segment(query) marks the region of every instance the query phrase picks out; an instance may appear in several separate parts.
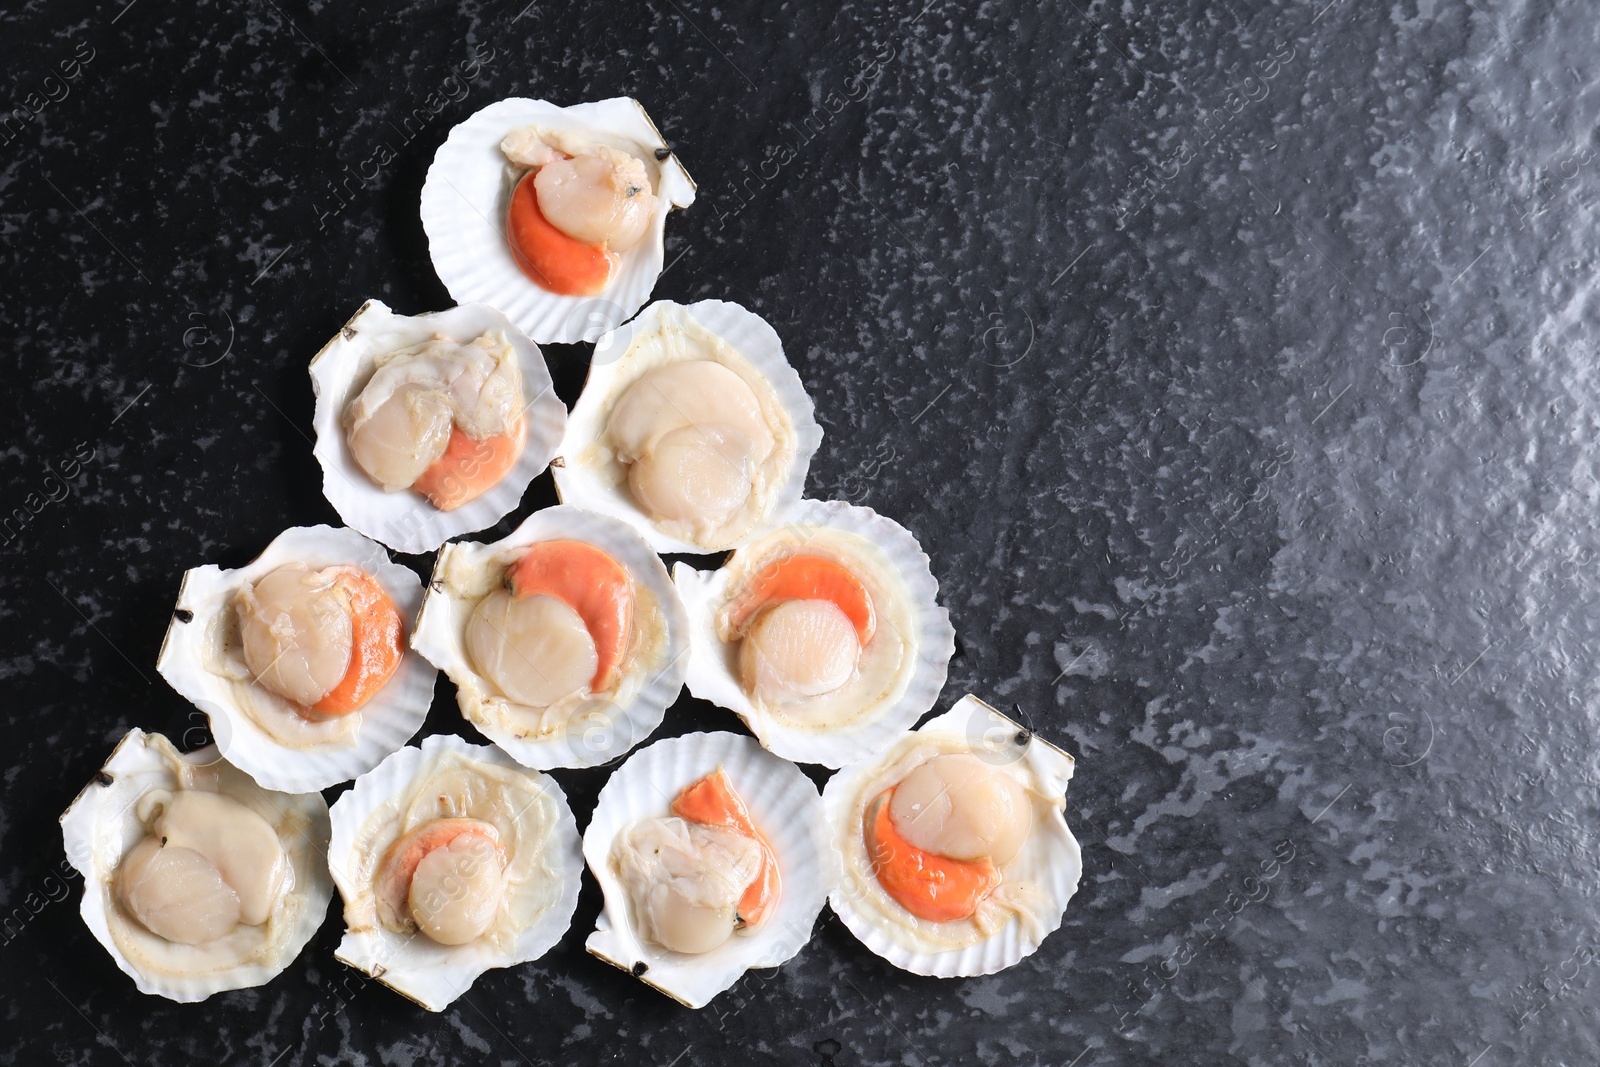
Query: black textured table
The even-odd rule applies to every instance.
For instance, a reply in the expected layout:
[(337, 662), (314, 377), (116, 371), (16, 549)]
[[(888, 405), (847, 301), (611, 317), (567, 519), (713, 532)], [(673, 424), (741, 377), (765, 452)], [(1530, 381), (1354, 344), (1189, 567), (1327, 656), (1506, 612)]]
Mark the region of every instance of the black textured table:
[[(36, 2), (0, 15), (6, 81), (0, 171), (6, 346), (0, 865), (0, 1064), (955, 1064), (1588, 1064), (1600, 1057), (1596, 915), (1600, 573), (1595, 263), (1600, 27), (1589, 4), (1463, 0), (1130, 3), (737, 4), (204, 4)], [(424, 170), (452, 123), (508, 94), (570, 102), (624, 93), (644, 101), (699, 184), (699, 202), (671, 221), (660, 298), (733, 298), (775, 324), (827, 431), (810, 490), (879, 508), (921, 536), (963, 643), (941, 707), (968, 690), (1010, 708), (1080, 758), (1067, 814), (1084, 845), (1085, 877), (1061, 930), (1018, 967), (989, 978), (941, 981), (902, 974), (868, 953), (827, 912), (799, 957), (692, 1013), (583, 952), (600, 900), (590, 882), (564, 942), (540, 962), (490, 974), (438, 1017), (334, 962), (338, 907), (302, 957), (269, 985), (186, 1007), (138, 995), (81, 923), (55, 820), (130, 726), (199, 741), (204, 721), (155, 674), (154, 661), (184, 567), (245, 562), (284, 526), (335, 520), (310, 451), (308, 358), (368, 296), (410, 313), (446, 307), (416, 214)], [(683, 697), (660, 733), (739, 726), (732, 715)], [(578, 344), (547, 349), (564, 400), (579, 392), (588, 352)], [(557, 772), (583, 825), (606, 772)], [(469, 734), (442, 682), (427, 729)], [(498, 533), (554, 497), (545, 475)]]

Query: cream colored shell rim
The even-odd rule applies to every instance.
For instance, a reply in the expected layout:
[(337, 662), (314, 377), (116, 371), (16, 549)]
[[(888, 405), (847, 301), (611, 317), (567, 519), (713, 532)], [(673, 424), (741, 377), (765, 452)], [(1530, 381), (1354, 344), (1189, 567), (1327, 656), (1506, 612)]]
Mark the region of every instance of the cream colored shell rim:
[(558, 505), (535, 512), (506, 537), (494, 543), (457, 542), (440, 550), (412, 639), (413, 648), (455, 680), (478, 676), (464, 646), (465, 624), (474, 604), (451, 595), (439, 578), (456, 557), (476, 566), (490, 563), (497, 554), (545, 540), (568, 538), (592, 543), (607, 552), (658, 600), (666, 625), (667, 647), (631, 700), (624, 705), (611, 704), (605, 712), (575, 717), (567, 733), (538, 738), (517, 737), (513, 732), (468, 718), (474, 726), (524, 766), (540, 769), (597, 766), (626, 753), (650, 735), (662, 723), (667, 709), (681, 692), (688, 658), (688, 619), (664, 564), (631, 527), (606, 516), (568, 505)]
[[(560, 499), (614, 516), (634, 526), (657, 552), (698, 554), (735, 548), (759, 537), (786, 521), (801, 501), (811, 461), (822, 441), (822, 431), (814, 416), (814, 404), (793, 366), (789, 363), (777, 332), (763, 318), (733, 301), (705, 300), (686, 305), (663, 299), (650, 304), (638, 317), (600, 338), (582, 392), (570, 416), (558, 459), (551, 466)], [(777, 489), (765, 519), (744, 536), (728, 544), (703, 545), (668, 534), (624, 492), (603, 483), (592, 470), (572, 461), (592, 444), (605, 439), (611, 394), (634, 376), (629, 353), (636, 337), (673, 315), (684, 315), (724, 341), (750, 363), (772, 388), (792, 424), (795, 437), (795, 455), (783, 483)]]
[(855, 722), (833, 729), (809, 728), (787, 723), (754, 705), (737, 679), (735, 646), (723, 642), (717, 632), (716, 615), (728, 596), (726, 568), (703, 573), (679, 561), (672, 572), (690, 620), (691, 651), (686, 681), (692, 695), (735, 711), (765, 746), (786, 759), (836, 768), (881, 753), (936, 703), (946, 680), (955, 638), (948, 611), (937, 603), (938, 583), (932, 573), (930, 560), (908, 529), (868, 508), (841, 501), (800, 500), (787, 525), (793, 528), (828, 527), (851, 533), (878, 547), (891, 561), (914, 604), (914, 633), (906, 635), (914, 644), (916, 660), (910, 681), (898, 698)]
[(235, 592), (285, 563), (302, 562), (314, 568), (352, 564), (376, 579), (393, 602), (407, 631), (423, 600), (421, 582), (412, 570), (392, 561), (382, 546), (352, 529), (320, 526), (290, 528), (279, 534), (253, 562), (229, 571), (211, 564), (186, 570), (158, 660), (158, 670), (171, 686), (207, 715), (210, 729), (225, 759), (251, 776), (263, 788), (293, 793), (315, 791), (355, 778), (404, 745), (422, 726), (431, 703), (438, 671), (422, 657), (407, 650), (393, 676), (365, 707), (351, 714), (362, 716), (351, 737), (301, 749), (278, 742), (235, 702), (230, 681), (204, 669), (211, 624), (220, 612), (231, 610)]
[[(310, 825), (310, 838), (283, 842), (287, 852), (315, 852), (310, 862), (294, 863), (296, 882), (291, 892), (306, 899), (296, 915), (281, 960), (275, 963), (252, 962), (202, 975), (176, 976), (144, 973), (122, 954), (109, 927), (109, 878), (128, 848), (138, 841), (125, 818), (140, 797), (153, 788), (170, 788), (175, 781), (161, 756), (146, 744), (154, 735), (134, 727), (118, 743), (103, 768), (79, 794), (60, 819), (67, 858), (85, 879), (80, 913), (89, 930), (141, 992), (185, 1003), (199, 1002), (218, 992), (263, 985), (289, 966), (315, 934), (325, 918), (334, 887), (320, 858), (328, 846), (330, 830), (327, 805), (319, 794), (277, 794), (283, 811), (302, 815)], [(182, 756), (197, 767), (210, 766), (222, 758), (213, 745)]]
[[(640, 102), (625, 96), (561, 107), (548, 101), (513, 97), (490, 104), (453, 128), (435, 155), (421, 192), (420, 215), (436, 274), (457, 302), (479, 301), (499, 308), (540, 344), (590, 341), (634, 315), (647, 301), (665, 262), (664, 229), (670, 209), (686, 207), (695, 199), (695, 185), (675, 154), (659, 159), (658, 155), (671, 150)], [(603, 293), (592, 297), (566, 296), (545, 290), (526, 277), (516, 263), (503, 230), (508, 203), (507, 162), (498, 145), (511, 129), (532, 124), (582, 131), (635, 144), (645, 151), (643, 162), (654, 177), (658, 206), (646, 236), (621, 256), (619, 271)]]
[(1060, 927), (1067, 904), (1078, 888), (1082, 871), (1081, 848), (1065, 822), (1066, 789), (1076, 763), (1071, 756), (970, 694), (913, 733), (918, 736), (958, 741), (981, 758), (1025, 766), (1036, 784), (1055, 804), (1045, 822), (1036, 825), (1033, 834), (1043, 842), (1043, 874), (1035, 880), (1045, 892), (1048, 904), (1040, 916), (1040, 929), (1034, 937), (1016, 917), (991, 936), (963, 948), (940, 951), (913, 951), (889, 936), (857, 902), (872, 875), (868, 868), (851, 869), (851, 855), (864, 856), (857, 805), (858, 795), (885, 763), (882, 759), (846, 766), (830, 779), (822, 795), (835, 842), (846, 857), (846, 871), (829, 904), (851, 932), (874, 953), (907, 972), (936, 977), (964, 977), (990, 974), (1006, 969), (1036, 951), (1044, 938)]
[[(798, 767), (769, 753), (750, 737), (726, 732), (688, 734), (658, 741), (635, 753), (614, 773), (601, 791), (583, 839), (584, 858), (604, 893), (604, 908), (586, 944), (589, 952), (624, 970), (690, 1008), (702, 1007), (735, 983), (750, 968), (772, 968), (795, 956), (810, 938), (823, 903), (840, 878), (841, 860), (832, 842), (817, 789)], [(736, 935), (721, 947), (702, 955), (680, 955), (643, 941), (633, 933), (628, 897), (610, 863), (611, 844), (619, 833), (642, 818), (668, 815), (671, 800), (684, 788), (721, 766), (777, 855), (781, 884), (778, 906), (763, 928), (748, 935)]]
[(436, 944), (423, 935), (401, 935), (385, 930), (356, 934), (346, 931), (334, 955), (337, 959), (371, 976), (430, 1011), (442, 1011), (489, 969), (508, 967), (538, 959), (557, 944), (571, 924), (580, 889), (582, 864), (576, 823), (561, 786), (548, 775), (521, 766), (496, 747), (471, 744), (453, 734), (424, 737), (419, 747), (404, 747), (362, 777), (331, 807), (332, 835), (327, 854), (328, 869), (344, 900), (350, 900), (358, 890), (349, 862), (362, 826), (389, 799), (407, 789), (427, 763), (442, 753), (453, 753), (522, 773), (535, 782), (556, 808), (556, 819), (548, 845), (561, 888), (557, 901), (517, 936), (513, 948), (501, 952), (479, 942), (455, 947)]
[[(492, 526), (518, 506), (530, 482), (550, 464), (565, 431), (567, 408), (557, 396), (540, 348), (498, 310), (482, 304), (464, 304), (444, 311), (413, 316), (398, 315), (380, 300), (368, 300), (311, 361), (309, 370), (315, 397), (314, 426), (316, 437), (314, 453), (323, 471), (323, 494), (347, 525), (401, 553), (414, 554), (432, 551), (451, 538)], [(387, 492), (370, 479), (351, 454), (343, 422), (345, 409), (371, 378), (377, 355), (423, 343), (438, 334), (464, 345), (491, 329), (500, 329), (516, 353), (522, 382), (526, 438), (523, 451), (509, 471), (484, 494), (451, 511), (440, 511), (415, 491)]]

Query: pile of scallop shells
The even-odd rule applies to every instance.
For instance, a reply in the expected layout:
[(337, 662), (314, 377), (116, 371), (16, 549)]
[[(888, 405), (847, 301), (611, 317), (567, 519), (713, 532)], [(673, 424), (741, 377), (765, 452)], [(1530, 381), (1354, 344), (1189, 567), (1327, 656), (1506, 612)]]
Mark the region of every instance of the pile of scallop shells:
[[(84, 922), (141, 991), (185, 1002), (270, 981), (306, 947), (338, 888), (346, 930), (335, 956), (433, 1012), (444, 1009), (485, 971), (539, 959), (569, 930), (585, 865), (605, 897), (587, 950), (689, 1007), (702, 1007), (752, 968), (775, 968), (804, 948), (826, 902), (864, 946), (901, 969), (941, 977), (989, 974), (1018, 963), (1058, 927), (1081, 874), (1080, 852), (1063, 816), (1072, 758), (970, 695), (915, 729), (939, 701), (956, 640), (927, 556), (908, 529), (864, 506), (805, 498), (808, 467), (822, 440), (810, 397), (771, 325), (738, 303), (648, 301), (662, 269), (667, 215), (694, 202), (695, 185), (638, 102), (620, 98), (565, 107), (523, 98), (498, 101), (455, 127), (438, 151), (420, 196), (434, 266), (458, 307), (411, 316), (367, 300), (309, 363), (324, 495), (346, 525), (287, 528), (245, 567), (196, 566), (185, 573), (157, 667), (169, 684), (208, 716), (215, 745), (184, 754), (162, 736), (132, 729), (61, 819), (67, 856), (85, 876)], [(750, 732), (681, 733), (650, 742), (684, 689), (739, 716)], [(593, 342), (589, 378), (570, 413), (556, 396), (540, 343)], [(557, 777), (563, 769), (615, 765), (581, 834)], [(415, 745), (443, 671), (463, 717), (488, 744), (439, 733)], [(561, 499), (490, 543), (461, 539), (510, 515), (546, 468)], [(435, 554), (427, 584), (389, 554)], [(835, 770), (821, 792), (797, 762)]]

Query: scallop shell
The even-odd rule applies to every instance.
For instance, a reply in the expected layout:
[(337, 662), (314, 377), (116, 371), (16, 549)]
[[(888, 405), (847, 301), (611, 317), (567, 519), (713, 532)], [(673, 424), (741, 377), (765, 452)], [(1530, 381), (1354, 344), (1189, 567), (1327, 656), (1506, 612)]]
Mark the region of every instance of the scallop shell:
[(470, 714), (465, 693), (457, 693), (464, 717), (524, 766), (540, 769), (597, 766), (627, 752), (657, 729), (682, 687), (688, 652), (688, 624), (674, 586), (661, 561), (632, 529), (612, 518), (562, 504), (535, 512), (505, 538), (493, 543), (456, 542), (441, 549), (412, 639), (413, 647), (461, 687), (479, 677), (465, 650), (464, 630), (475, 602), (451, 594), (441, 578), (450, 567), (503, 567), (505, 553), (540, 541), (566, 537), (598, 546), (623, 565), (635, 582), (656, 599), (665, 625), (666, 643), (631, 697), (600, 709), (581, 709), (572, 717), (567, 732), (531, 738), (495, 724), (482, 722)]
[[(590, 953), (630, 973), (688, 1007), (699, 1008), (733, 985), (750, 969), (775, 967), (796, 955), (810, 938), (823, 903), (840, 878), (841, 866), (815, 785), (796, 766), (765, 751), (752, 738), (725, 732), (690, 734), (658, 741), (632, 755), (606, 782), (583, 838), (583, 856), (604, 894), (604, 908), (585, 945)], [(668, 815), (670, 801), (684, 788), (721, 767), (777, 855), (782, 885), (777, 907), (762, 929), (735, 937), (705, 955), (675, 954), (633, 934), (629, 899), (608, 858), (616, 836), (639, 819)]]
[[(567, 410), (555, 392), (541, 350), (501, 312), (480, 304), (465, 304), (445, 311), (415, 316), (399, 315), (379, 300), (368, 300), (311, 361), (310, 372), (315, 398), (314, 426), (317, 435), (314, 453), (323, 470), (323, 493), (347, 525), (399, 552), (413, 554), (433, 551), (450, 538), (492, 526), (517, 507), (530, 482), (550, 464), (564, 433)], [(492, 328), (501, 330), (517, 354), (522, 380), (527, 435), (524, 449), (514, 466), (489, 491), (451, 511), (440, 511), (414, 491), (387, 492), (373, 482), (352, 457), (343, 423), (345, 409), (372, 377), (377, 355), (423, 343), (438, 334), (464, 345)]]
[(317, 793), (292, 795), (261, 790), (238, 770), (225, 764), (214, 745), (177, 757), (196, 768), (215, 768), (222, 780), (223, 791), (241, 800), (255, 794), (259, 814), (268, 815), (293, 862), (294, 883), (281, 907), (292, 908), (284, 937), (272, 957), (189, 977), (139, 967), (124, 954), (110, 928), (110, 915), (118, 908), (112, 897), (112, 877), (123, 855), (144, 833), (133, 812), (136, 802), (150, 790), (175, 788), (176, 776), (160, 748), (167, 739), (136, 728), (123, 737), (99, 774), (85, 787), (60, 819), (67, 858), (85, 879), (80, 912), (87, 926), (123, 972), (131, 976), (140, 992), (187, 1003), (200, 1001), (220, 991), (261, 986), (285, 969), (299, 954), (323, 922), (333, 889), (323, 862), (330, 831), (327, 805)]
[[(287, 712), (289, 704), (253, 682), (242, 662), (219, 662), (214, 651), (220, 629), (231, 625), (234, 593), (281, 565), (298, 561), (316, 568), (352, 564), (377, 579), (404, 620), (413, 619), (422, 601), (421, 583), (413, 571), (392, 562), (382, 546), (351, 529), (317, 526), (291, 528), (278, 535), (254, 561), (234, 571), (208, 565), (186, 570), (158, 662), (158, 670), (171, 686), (205, 713), (223, 756), (266, 788), (294, 793), (316, 791), (355, 778), (401, 747), (421, 728), (431, 703), (437, 672), (425, 659), (413, 654), (404, 655), (394, 675), (364, 708), (329, 723), (306, 728), (325, 731), (328, 739), (299, 748), (276, 740), (244, 706), (250, 699)], [(231, 666), (237, 677), (219, 673), (219, 666)]]
[[(622, 97), (561, 107), (544, 100), (508, 98), (485, 107), (454, 127), (435, 155), (421, 193), (421, 216), (436, 274), (458, 302), (479, 301), (499, 308), (540, 344), (590, 341), (632, 316), (647, 301), (664, 264), (664, 228), (669, 210), (688, 206), (695, 198), (695, 184), (675, 155), (658, 156), (671, 150), (638, 100)], [(513, 128), (532, 124), (561, 129), (576, 129), (638, 145), (660, 201), (648, 235), (622, 255), (619, 271), (603, 293), (592, 297), (566, 296), (549, 292), (528, 279), (516, 263), (503, 232), (509, 199), (508, 164), (498, 145)]]
[(482, 941), (454, 947), (437, 944), (424, 935), (404, 935), (381, 929), (359, 933), (346, 932), (335, 953), (337, 959), (371, 976), (431, 1011), (441, 1011), (463, 994), (484, 971), (536, 960), (557, 944), (570, 925), (580, 890), (582, 863), (575, 821), (560, 785), (547, 775), (521, 767), (494, 746), (474, 746), (451, 734), (426, 737), (419, 748), (404, 747), (358, 780), (332, 807), (332, 839), (328, 849), (328, 867), (344, 901), (350, 901), (359, 890), (353, 864), (363, 824), (386, 802), (407, 790), (431, 759), (448, 752), (516, 771), (535, 782), (554, 806), (554, 823), (549, 842), (554, 874), (560, 885), (559, 897), (532, 924), (519, 932), (511, 948), (499, 951)]
[(861, 903), (866, 893), (879, 893), (862, 838), (862, 791), (888, 762), (888, 757), (845, 767), (829, 781), (822, 795), (836, 843), (844, 855), (845, 874), (829, 902), (848, 929), (872, 951), (901, 969), (925, 976), (948, 977), (987, 975), (1008, 968), (1034, 952), (1046, 937), (1060, 927), (1066, 906), (1079, 885), (1082, 870), (1081, 851), (1064, 818), (1067, 785), (1075, 770), (1073, 758), (970, 694), (947, 711), (900, 739), (903, 744), (931, 738), (956, 743), (987, 761), (1025, 766), (1040, 791), (1055, 803), (1047, 819), (1036, 825), (1028, 843), (1007, 871), (1037, 884), (1045, 894), (1046, 906), (1040, 911), (1038, 928), (1030, 932), (1016, 916), (992, 935), (964, 948), (939, 951), (913, 950), (893, 938)]
[[(802, 499), (810, 462), (821, 443), (823, 433), (815, 418), (813, 403), (794, 368), (789, 364), (776, 331), (761, 317), (732, 301), (706, 300), (687, 305), (658, 300), (632, 321), (599, 339), (583, 391), (573, 410), (552, 472), (561, 500), (622, 519), (637, 528), (654, 549), (662, 553), (704, 553), (734, 548), (753, 540), (787, 519)], [(595, 470), (576, 461), (587, 448), (605, 439), (612, 406), (623, 390), (644, 372), (629, 355), (635, 338), (664, 320), (683, 315), (718, 337), (743, 356), (768, 382), (791, 421), (795, 437), (795, 456), (786, 477), (776, 489), (766, 521), (730, 544), (697, 544), (659, 530), (653, 519), (636, 504), (625, 486), (613, 486)]]
[(783, 720), (755, 706), (738, 680), (736, 662), (737, 646), (720, 640), (715, 617), (730, 593), (728, 566), (741, 558), (741, 552), (759, 551), (765, 540), (734, 553), (719, 571), (699, 571), (679, 561), (674, 568), (674, 580), (690, 621), (690, 655), (686, 680), (691, 694), (736, 712), (767, 748), (786, 759), (837, 768), (881, 752), (938, 701), (954, 651), (954, 633), (947, 610), (937, 604), (938, 584), (931, 572), (930, 561), (912, 534), (899, 524), (869, 508), (836, 501), (802, 500), (792, 513), (787, 527), (772, 533), (803, 545), (812, 529), (824, 527), (855, 535), (877, 550), (894, 571), (915, 609), (914, 633), (903, 635), (914, 642), (916, 662), (904, 689), (888, 703), (856, 722), (834, 727), (808, 727)]

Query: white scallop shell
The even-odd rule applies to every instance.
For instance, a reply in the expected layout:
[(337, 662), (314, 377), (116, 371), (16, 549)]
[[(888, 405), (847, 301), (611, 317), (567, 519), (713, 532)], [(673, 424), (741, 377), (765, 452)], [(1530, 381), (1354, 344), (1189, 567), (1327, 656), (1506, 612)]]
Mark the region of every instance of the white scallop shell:
[[(309, 370), (316, 399), (314, 417), (316, 440), (314, 453), (323, 471), (323, 493), (347, 525), (399, 552), (411, 554), (433, 551), (448, 539), (492, 526), (517, 507), (530, 482), (550, 464), (565, 431), (566, 408), (556, 394), (540, 348), (496, 308), (468, 303), (445, 311), (414, 316), (398, 315), (379, 300), (368, 300), (311, 362)], [(522, 454), (501, 480), (482, 495), (451, 511), (440, 511), (415, 491), (387, 492), (373, 482), (352, 457), (344, 427), (344, 411), (373, 376), (377, 355), (424, 343), (438, 334), (464, 345), (491, 329), (500, 329), (517, 354), (522, 381), (526, 439)]]
[(405, 654), (393, 676), (366, 706), (334, 722), (351, 724), (339, 736), (300, 748), (284, 744), (269, 734), (243, 705), (247, 699), (288, 710), (288, 703), (250, 680), (242, 662), (234, 666), (245, 675), (238, 681), (210, 668), (217, 627), (227, 626), (237, 591), (285, 563), (302, 562), (314, 568), (353, 564), (378, 581), (408, 626), (422, 603), (422, 585), (414, 572), (392, 561), (382, 546), (352, 529), (318, 526), (285, 529), (253, 562), (233, 571), (209, 565), (187, 570), (156, 666), (168, 683), (207, 715), (211, 731), (225, 758), (266, 788), (293, 793), (316, 791), (355, 778), (404, 745), (421, 728), (431, 704), (437, 671), (416, 654)]
[[(431, 163), (421, 194), (421, 218), (436, 273), (457, 302), (479, 301), (499, 308), (540, 344), (590, 341), (632, 316), (648, 299), (664, 264), (664, 228), (670, 209), (686, 207), (695, 199), (695, 184), (674, 154), (659, 162), (654, 152), (669, 147), (638, 100), (619, 97), (562, 107), (543, 100), (510, 97), (483, 108), (452, 129)], [(582, 131), (638, 146), (659, 203), (646, 237), (622, 254), (618, 274), (601, 294), (592, 297), (566, 296), (547, 291), (528, 279), (516, 263), (503, 230), (509, 201), (508, 162), (498, 147), (507, 132), (529, 124)]]
[[(947, 610), (937, 603), (938, 584), (931, 572), (930, 561), (912, 534), (897, 523), (867, 507), (808, 499), (800, 502), (780, 536), (792, 531), (794, 542), (803, 544), (812, 528), (827, 527), (855, 535), (877, 548), (894, 570), (914, 606), (914, 633), (902, 635), (913, 645), (916, 661), (908, 683), (896, 698), (854, 722), (839, 727), (815, 728), (787, 722), (755, 706), (737, 678), (737, 646), (723, 642), (717, 633), (716, 616), (729, 596), (727, 564), (715, 571), (699, 571), (679, 561), (674, 568), (674, 580), (690, 621), (690, 655), (686, 681), (692, 695), (735, 711), (766, 747), (786, 759), (836, 768), (880, 753), (938, 701), (954, 651), (954, 633)], [(738, 551), (727, 562), (739, 559)]]
[[(586, 944), (588, 952), (629, 972), (688, 1007), (699, 1008), (738, 981), (750, 968), (774, 968), (794, 956), (810, 938), (823, 903), (840, 878), (841, 863), (815, 786), (795, 765), (768, 753), (749, 737), (723, 732), (690, 734), (661, 740), (641, 749), (615, 771), (601, 792), (583, 839), (583, 856), (604, 894), (605, 905)], [(761, 930), (735, 936), (718, 948), (702, 955), (677, 954), (636, 936), (632, 928), (630, 901), (609, 860), (615, 836), (640, 819), (668, 815), (670, 802), (683, 789), (721, 766), (777, 856), (781, 889), (776, 909)]]
[(627, 752), (655, 730), (682, 689), (688, 651), (688, 624), (675, 588), (660, 559), (632, 528), (611, 518), (564, 504), (536, 511), (505, 538), (493, 543), (456, 542), (441, 548), (412, 639), (412, 646), (459, 685), (478, 676), (464, 645), (465, 626), (476, 603), (450, 594), (440, 579), (448, 567), (504, 567), (507, 550), (523, 548), (539, 541), (563, 538), (593, 543), (612, 557), (658, 602), (666, 629), (666, 645), (628, 700), (574, 714), (567, 731), (532, 739), (470, 715), (464, 693), (457, 696), (464, 717), (524, 766), (540, 769), (597, 766)]
[[(558, 459), (551, 468), (561, 500), (619, 518), (636, 527), (658, 553), (703, 553), (737, 548), (783, 522), (802, 499), (809, 465), (822, 440), (822, 431), (815, 418), (813, 402), (794, 368), (789, 364), (777, 333), (765, 320), (737, 303), (708, 299), (687, 305), (664, 300), (654, 302), (636, 318), (599, 339), (583, 391), (570, 416)], [(592, 468), (575, 461), (588, 447), (605, 439), (611, 410), (620, 393), (644, 372), (629, 355), (635, 338), (663, 319), (683, 315), (719, 337), (742, 356), (768, 381), (792, 424), (795, 437), (795, 455), (786, 477), (774, 493), (765, 521), (731, 543), (698, 544), (661, 531), (651, 517), (637, 505), (625, 487), (612, 486)]]
[(1081, 851), (1064, 818), (1066, 790), (1074, 769), (1074, 759), (970, 694), (947, 711), (900, 739), (903, 743), (932, 738), (957, 743), (987, 761), (1024, 767), (1037, 789), (1054, 804), (1047, 819), (1036, 824), (1024, 849), (1007, 869), (1007, 876), (1031, 880), (1044, 892), (1046, 903), (1039, 916), (1039, 929), (1030, 932), (1016, 916), (989, 937), (960, 949), (914, 950), (894, 939), (860, 903), (866, 893), (881, 893), (866, 855), (861, 826), (865, 800), (861, 794), (889, 758), (847, 766), (828, 781), (822, 796), (836, 844), (844, 856), (844, 876), (829, 902), (849, 930), (876, 954), (908, 972), (937, 977), (986, 975), (1008, 968), (1034, 952), (1046, 937), (1060, 927), (1067, 904), (1077, 889), (1082, 871)]
[(388, 800), (406, 791), (432, 758), (445, 751), (517, 771), (536, 783), (554, 807), (555, 824), (547, 844), (561, 888), (557, 901), (539, 914), (534, 923), (519, 932), (512, 948), (500, 951), (481, 941), (459, 946), (444, 946), (420, 934), (405, 935), (382, 929), (359, 933), (346, 931), (334, 955), (341, 961), (371, 976), (430, 1011), (441, 1011), (469, 988), (484, 971), (536, 960), (557, 944), (570, 925), (580, 890), (582, 863), (575, 820), (560, 785), (547, 775), (519, 766), (496, 747), (472, 745), (454, 735), (434, 735), (423, 739), (420, 748), (406, 747), (388, 757), (336, 801), (331, 811), (332, 836), (327, 855), (328, 867), (344, 901), (356, 896), (356, 848), (362, 826)]
[(138, 799), (154, 789), (175, 789), (177, 777), (156, 745), (166, 739), (134, 727), (118, 744), (101, 772), (78, 796), (60, 819), (67, 858), (84, 877), (84, 894), (80, 910), (86, 925), (124, 973), (133, 978), (140, 992), (187, 1003), (200, 1001), (219, 991), (261, 986), (283, 971), (299, 954), (323, 922), (333, 889), (323, 861), (330, 834), (328, 807), (319, 793), (292, 795), (260, 790), (244, 774), (224, 763), (213, 745), (179, 757), (197, 768), (216, 769), (226, 793), (242, 800), (254, 794), (264, 802), (255, 808), (273, 824), (292, 862), (294, 882), (279, 907), (291, 909), (284, 939), (270, 958), (201, 974), (187, 976), (142, 969), (124, 955), (110, 929), (109, 916), (117, 907), (112, 898), (113, 875), (122, 857), (144, 834), (134, 811)]

